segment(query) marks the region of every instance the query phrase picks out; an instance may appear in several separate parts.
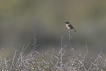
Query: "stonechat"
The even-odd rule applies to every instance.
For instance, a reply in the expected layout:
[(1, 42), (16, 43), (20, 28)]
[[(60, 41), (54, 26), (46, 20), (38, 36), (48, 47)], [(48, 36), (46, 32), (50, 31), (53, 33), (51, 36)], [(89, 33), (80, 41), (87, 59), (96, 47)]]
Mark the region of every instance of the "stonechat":
[(65, 22), (66, 26), (69, 30), (74, 30), (76, 33), (76, 31), (72, 25), (68, 22)]

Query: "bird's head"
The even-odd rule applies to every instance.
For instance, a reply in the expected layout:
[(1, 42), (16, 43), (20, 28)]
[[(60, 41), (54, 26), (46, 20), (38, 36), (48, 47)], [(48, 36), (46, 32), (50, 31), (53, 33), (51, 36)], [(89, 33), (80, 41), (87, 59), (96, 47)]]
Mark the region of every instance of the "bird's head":
[(69, 22), (65, 22), (65, 24), (69, 24)]

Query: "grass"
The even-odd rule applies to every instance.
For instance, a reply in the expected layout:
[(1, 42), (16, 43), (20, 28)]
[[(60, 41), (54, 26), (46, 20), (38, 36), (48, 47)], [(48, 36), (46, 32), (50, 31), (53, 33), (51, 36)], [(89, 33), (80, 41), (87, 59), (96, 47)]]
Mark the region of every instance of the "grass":
[[(24, 53), (26, 49), (29, 46), (30, 42), (27, 47), (23, 47), (21, 51), (18, 50), (18, 49), (14, 51), (14, 54), (12, 58), (8, 59), (4, 58), (3, 60), (2, 57), (2, 53), (0, 53), (0, 71), (106, 71), (106, 58), (104, 58), (104, 54), (102, 54), (102, 51), (93, 61), (92, 59), (89, 55), (88, 49), (85, 54), (82, 54), (80, 50), (79, 51), (79, 52), (74, 50), (72, 47), (70, 50), (70, 54), (65, 54), (67, 50), (66, 51), (66, 47), (71, 45), (71, 42), (68, 42), (70, 43), (64, 46), (62, 45), (63, 43), (62, 41), (63, 37), (62, 35), (61, 42), (61, 47), (57, 54), (56, 54), (54, 49), (50, 51), (44, 52), (46, 53), (41, 53), (36, 50), (36, 49), (31, 51), (27, 54)], [(34, 48), (35, 48), (39, 45), (36, 45), (36, 39), (34, 38)], [(51, 57), (48, 57), (49, 56)]]

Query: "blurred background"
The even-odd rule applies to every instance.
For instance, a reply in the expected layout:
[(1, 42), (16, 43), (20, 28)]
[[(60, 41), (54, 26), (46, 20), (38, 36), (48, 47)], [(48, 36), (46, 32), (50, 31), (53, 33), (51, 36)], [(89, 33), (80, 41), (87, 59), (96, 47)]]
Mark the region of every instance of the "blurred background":
[(60, 49), (61, 45), (61, 39), (63, 35), (62, 43), (63, 41), (63, 46), (68, 44), (69, 42), (69, 32), (67, 28), (65, 27), (65, 23), (63, 22), (69, 21), (74, 27), (77, 31), (78, 32), (71, 31), (71, 36), (72, 36), (71, 40), (72, 42), (70, 46), (67, 47), (70, 48), (72, 47), (77, 50), (85, 51), (86, 49), (86, 44), (88, 49), (91, 54), (96, 54), (101, 52), (105, 53), (106, 47), (106, 0), (0, 0), (0, 49), (4, 48), (3, 52), (5, 57), (6, 56), (12, 55), (11, 54), (14, 49), (22, 49), (22, 48), (27, 46), (29, 42), (30, 42), (29, 46), (26, 51), (33, 49), (33, 45), (34, 37), (35, 36), (36, 40), (36, 44), (39, 44), (36, 49), (39, 51), (46, 51), (50, 49)]

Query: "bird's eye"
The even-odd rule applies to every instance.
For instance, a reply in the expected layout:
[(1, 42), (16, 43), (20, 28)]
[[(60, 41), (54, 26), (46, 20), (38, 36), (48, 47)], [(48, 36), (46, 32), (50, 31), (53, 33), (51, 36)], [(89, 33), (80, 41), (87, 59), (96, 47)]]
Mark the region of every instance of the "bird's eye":
[(69, 22), (66, 22), (67, 25)]

